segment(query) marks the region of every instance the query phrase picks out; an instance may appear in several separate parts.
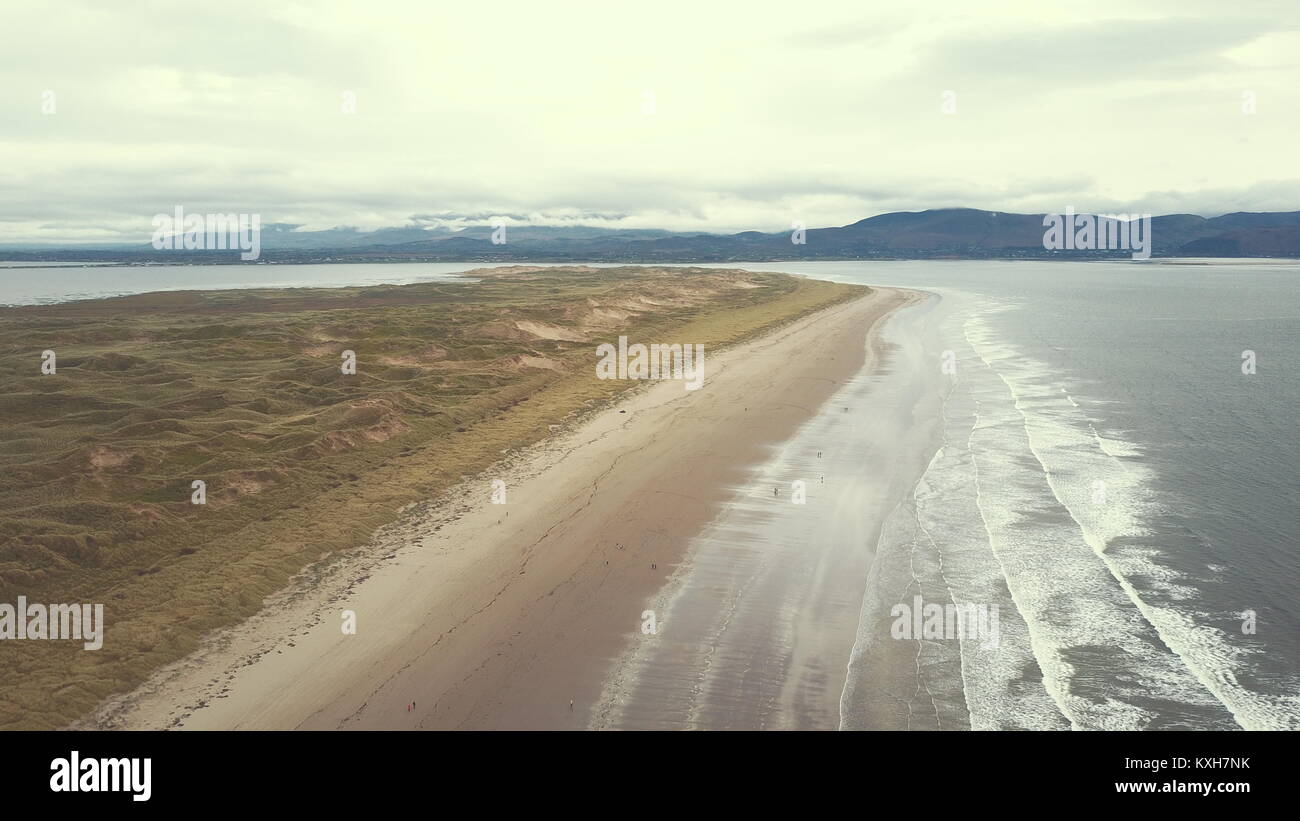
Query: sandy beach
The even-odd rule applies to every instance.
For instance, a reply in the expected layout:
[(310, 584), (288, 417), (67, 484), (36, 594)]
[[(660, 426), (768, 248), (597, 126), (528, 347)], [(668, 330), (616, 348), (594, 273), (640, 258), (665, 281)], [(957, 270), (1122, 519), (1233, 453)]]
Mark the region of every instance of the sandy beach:
[[(103, 704), (78, 726), (145, 729), (575, 729), (604, 725), (598, 715), (611, 672), (642, 630), (644, 610), (671, 580), (692, 540), (714, 521), (720, 506), (742, 495), (748, 469), (810, 419), (838, 388), (868, 367), (873, 335), (890, 312), (920, 297), (916, 292), (881, 288), (858, 300), (815, 313), (757, 340), (708, 356), (704, 387), (688, 392), (679, 381), (656, 382), (511, 459), (498, 470), (456, 488), (440, 503), (415, 506), (401, 522), (380, 532), (368, 546), (310, 570), (249, 621), (211, 637), (200, 651), (160, 671), (139, 689)], [(815, 726), (826, 726), (839, 698), (843, 670), (823, 671), (812, 690), (797, 697)], [(857, 602), (847, 593), (836, 604), (840, 633), (828, 634), (837, 664), (857, 625)], [(492, 480), (505, 482), (506, 504), (491, 503)], [(346, 610), (355, 614), (356, 634), (341, 630)]]

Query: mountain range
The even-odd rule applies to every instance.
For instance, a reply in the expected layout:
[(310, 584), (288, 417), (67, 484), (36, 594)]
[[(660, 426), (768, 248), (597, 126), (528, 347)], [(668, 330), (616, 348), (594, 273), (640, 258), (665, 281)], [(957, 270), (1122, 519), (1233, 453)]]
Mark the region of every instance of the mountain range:
[[(880, 214), (845, 226), (807, 229), (801, 244), (792, 241), (793, 231), (725, 234), (579, 227), (507, 226), (504, 243), (493, 243), (493, 226), (475, 226), (459, 230), (406, 226), (368, 232), (345, 228), (311, 232), (281, 222), (261, 227), (261, 262), (467, 261), (724, 262), (826, 259), (1027, 258), (1032, 259), (1130, 257), (1130, 251), (1055, 251), (1044, 249), (1044, 215), (955, 208)], [(1238, 212), (1210, 218), (1189, 214), (1170, 214), (1151, 218), (1152, 257), (1300, 257), (1300, 211), (1286, 212)], [(14, 260), (51, 261), (100, 261), (134, 263), (209, 263), (238, 261), (237, 251), (158, 251), (150, 245), (118, 245), (110, 247), (62, 246), (55, 247), (9, 246), (2, 256)]]

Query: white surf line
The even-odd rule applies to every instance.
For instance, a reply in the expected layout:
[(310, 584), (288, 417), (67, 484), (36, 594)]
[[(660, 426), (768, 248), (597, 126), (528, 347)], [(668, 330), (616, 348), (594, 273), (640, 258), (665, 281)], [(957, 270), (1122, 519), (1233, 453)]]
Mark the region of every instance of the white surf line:
[[(912, 489), (913, 511), (917, 526), (929, 542), (937, 557), (939, 577), (948, 593), (949, 600), (958, 605), (964, 604), (958, 598), (944, 572), (944, 558), (942, 549), (922, 522), (921, 512), (922, 504), (918, 498), (919, 488), (934, 467), (946, 453), (950, 445), (948, 433), (948, 400), (955, 388), (951, 384), (947, 390), (941, 393), (940, 424), (942, 443), (918, 478)], [(962, 693), (967, 711), (968, 728), (975, 729), (974, 712), (971, 707), (971, 685), (967, 677), (965, 654), (966, 631), (959, 630), (958, 640), (959, 648), (959, 672), (962, 682)]]
[[(1113, 644), (1115, 650), (1141, 656), (1137, 646), (1149, 643), (1149, 638), (1134, 633), (1125, 623), (1129, 604), (1119, 592), (1108, 587), (1114, 583), (1109, 571), (1101, 566), (1088, 544), (1079, 538), (1079, 530), (1045, 482), (1041, 464), (1032, 473), (1012, 464), (1023, 485), (1020, 492), (1035, 497), (1016, 500), (1022, 508), (1047, 509), (1069, 521), (1049, 526), (1049, 544), (1071, 548), (1055, 558), (1008, 537), (1014, 536), (1015, 518), (1009, 519), (999, 494), (986, 495), (983, 462), (989, 461), (996, 477), (998, 464), (1009, 459), (1015, 462), (1031, 456), (1021, 413), (1012, 407), (1014, 395), (994, 377), (996, 371), (968, 337), (965, 342), (973, 357), (971, 367), (982, 366), (981, 378), (988, 383), (971, 392), (978, 408), (968, 445), (977, 478), (977, 496), (994, 554), (1002, 566), (1007, 587), (1020, 610), (1033, 616), (1026, 620), (1032, 651), (1044, 675), (1042, 686), (1074, 729), (1106, 728), (1137, 729), (1131, 722), (1146, 711), (1129, 702), (1107, 698), (1103, 703), (1073, 695), (1072, 686), (1078, 671), (1066, 658), (1068, 650), (1080, 644)], [(1051, 577), (1058, 559), (1071, 565), (1061, 582), (1071, 588), (1063, 593), (1072, 609), (1063, 624), (1054, 619), (1051, 594), (1046, 592), (1057, 585)], [(1161, 648), (1167, 659), (1151, 658), (1148, 674), (1161, 675), (1165, 666), (1187, 678), (1183, 687), (1198, 686), (1179, 660)], [(998, 429), (1013, 424), (1021, 432), (1018, 441), (995, 441)], [(1099, 614), (1108, 625), (1102, 630), (1086, 612), (1090, 604), (1105, 605)], [(1016, 476), (1003, 476), (1002, 481), (1010, 483), (1010, 492), (1015, 493)], [(995, 437), (986, 447), (976, 448), (976, 439)], [(992, 408), (990, 424), (983, 424), (986, 405)], [(1054, 566), (1051, 571), (1040, 566), (1045, 559)], [(1043, 542), (1042, 532), (1029, 541)], [(1107, 589), (1095, 588), (1101, 582)]]
[[(943, 573), (942, 554), (934, 540), (921, 522), (918, 507), (917, 493), (921, 482), (947, 445), (947, 431), (944, 423), (939, 426), (944, 440), (917, 479), (912, 488), (912, 517), (917, 527), (925, 536), (935, 551), (938, 564), (938, 576), (945, 590), (949, 601), (956, 602), (951, 587)], [(917, 680), (917, 688), (913, 695), (914, 701), (923, 687), (934, 711), (937, 730), (943, 730), (942, 717), (933, 693), (926, 682), (921, 667), (921, 662), (924, 646), (924, 639), (920, 636), (916, 636), (917, 651), (914, 661)], [(911, 540), (908, 563), (910, 576), (917, 589), (917, 595), (924, 595), (923, 585), (916, 572), (915, 561), (917, 540), (914, 534)], [(908, 706), (908, 721), (907, 730), (911, 730), (912, 716), (912, 708), (910, 700)], [(963, 674), (963, 699), (966, 703), (969, 716), (969, 703)], [(959, 631), (959, 668), (963, 666), (960, 663), (960, 651), (961, 631)], [(946, 394), (940, 398), (946, 409)], [(941, 410), (941, 421), (946, 421), (946, 417)]]
[[(921, 480), (918, 478), (917, 484), (913, 486), (912, 493), (913, 516), (918, 529), (922, 532), (936, 554), (937, 575), (947, 593), (948, 600), (956, 604), (962, 604), (955, 595), (944, 573), (942, 552), (932, 536), (922, 523), (916, 509), (917, 505), (917, 492)], [(966, 705), (969, 724), (969, 702), (964, 674), (964, 667), (961, 663), (961, 647), (964, 640), (965, 630), (958, 630), (958, 672), (962, 679), (962, 696)], [(916, 546), (914, 541), (909, 560), (913, 578), (917, 583), (918, 593), (923, 592), (920, 580), (916, 578), (914, 560)], [(942, 720), (937, 704), (927, 684), (926, 689), (935, 710), (937, 729), (943, 729)], [(921, 639), (918, 639), (917, 667), (918, 681), (921, 676), (920, 662), (921, 658)]]
[(1022, 405), (1019, 394), (1003, 374), (990, 363), (967, 332), (965, 337), (982, 361), (1007, 387), (1022, 418), (1031, 452), (1043, 471), (1053, 495), (1077, 526), (1086, 543), (1094, 550), (1131, 601), (1165, 644), (1179, 659), (1187, 669), (1224, 707), (1244, 729), (1270, 729), (1268, 725), (1257, 725), (1244, 716), (1232, 693), (1227, 692), (1220, 682), (1208, 674), (1188, 656), (1192, 649), (1187, 643), (1168, 634), (1166, 621), (1156, 610), (1143, 601), (1137, 590), (1125, 578), (1110, 557), (1106, 555), (1106, 545), (1099, 540), (1094, 532), (1081, 522), (1075, 510), (1065, 502), (1051, 471), (1044, 460), (1031, 430), (1028, 415)]
[[(997, 572), (1012, 598), (1011, 605), (1015, 608), (1020, 621), (1025, 625), (1028, 641), (1026, 662), (1031, 658), (1042, 674), (1047, 694), (1058, 714), (1075, 729), (1079, 729), (1079, 724), (1063, 706), (1058, 692), (1047, 686), (1052, 679), (1044, 667), (1037, 650), (1042, 642), (1036, 635), (1033, 621), (1025, 617), (1025, 608), (1011, 591), (1011, 585), (1007, 583), (1007, 572), (994, 547), (994, 537), (981, 507), (978, 489), (978, 469), (973, 448), (968, 438), (967, 449), (976, 477), (977, 495), (974, 503), (985, 534), (985, 542), (997, 567)], [(950, 387), (941, 397), (940, 424), (942, 443), (935, 451), (925, 469), (921, 471), (911, 490), (912, 508), (914, 523), (930, 542), (936, 553), (941, 580), (953, 602), (960, 603), (943, 571), (943, 554), (930, 532), (921, 521), (918, 493), (922, 483), (926, 482), (935, 464), (943, 458), (951, 444), (948, 431), (948, 400), (955, 388)], [(850, 690), (854, 688), (854, 662), (858, 658), (864, 635), (860, 631), (846, 661), (846, 673), (839, 700), (839, 730), (847, 729)], [(861, 609), (865, 613), (871, 609), (868, 600), (872, 593), (871, 579), (878, 570), (881, 553), (890, 520), (896, 515), (904, 500), (904, 495), (882, 518), (874, 550), (875, 557), (868, 572)], [(972, 687), (968, 674), (963, 638), (959, 643), (959, 673), (962, 683), (962, 695), (966, 706), (971, 729), (975, 729), (971, 697)], [(910, 728), (912, 704), (908, 703), (908, 723)], [(978, 409), (979, 402), (972, 392), (971, 399)], [(978, 411), (976, 411), (973, 426), (978, 424)], [(996, 729), (996, 727), (981, 727), (980, 729)], [(910, 552), (915, 553), (915, 543)], [(972, 427), (971, 438), (975, 435)], [(914, 568), (911, 576), (915, 579)]]
[[(948, 599), (955, 604), (961, 604), (945, 574), (943, 552), (929, 531), (921, 521), (921, 503), (918, 497), (919, 488), (931, 470), (946, 452), (949, 446), (948, 427), (948, 400), (955, 387), (949, 384), (947, 391), (940, 392), (940, 429), (942, 440), (925, 469), (921, 472), (912, 488), (912, 511), (918, 528), (925, 536), (935, 553), (938, 566), (938, 575), (948, 593)], [(968, 727), (973, 728), (969, 681), (967, 681), (964, 648), (966, 631), (958, 630), (959, 674), (962, 680), (962, 696), (966, 707)], [(941, 727), (936, 706), (936, 723)], [(918, 649), (918, 676), (920, 653)]]
[(1014, 605), (1025, 623), (1030, 639), (1030, 648), (1042, 674), (1044, 688), (1064, 718), (1069, 721), (1072, 730), (1083, 729), (1077, 718), (1068, 706), (1068, 694), (1065, 682), (1056, 678), (1054, 672), (1056, 668), (1051, 665), (1045, 665), (1039, 651), (1047, 642), (1040, 629), (1036, 625), (1036, 620), (1025, 615), (1027, 611), (1025, 604), (1016, 592), (1018, 585), (1013, 584), (1003, 561), (999, 544), (985, 515), (980, 473), (973, 442), (975, 431), (978, 427), (980, 402), (972, 391), (972, 398), (976, 407), (975, 418), (967, 445), (975, 477), (976, 506), (987, 537), (990, 551), (1007, 581), (1007, 589)]
[[(979, 467), (973, 440), (980, 421), (980, 401), (972, 389), (969, 394), (973, 405), (971, 428), (966, 445), (974, 480), (975, 494), (974, 505), (984, 531), (986, 544), (1021, 622), (1026, 626), (1029, 656), (1040, 671), (1044, 690), (1061, 717), (1070, 723), (1071, 729), (1082, 729), (1079, 722), (1066, 705), (1067, 694), (1064, 683), (1056, 679), (1040, 656), (1046, 643), (1034, 620), (1026, 616), (1026, 605), (1016, 593), (1000, 553), (999, 544), (985, 515)], [(918, 488), (925, 482), (936, 462), (944, 456), (951, 445), (948, 433), (949, 399), (955, 388), (950, 388), (941, 398), (942, 443), (913, 487), (914, 512), (917, 516), (917, 525), (935, 547), (942, 570), (942, 554), (930, 533), (920, 522), (920, 506), (916, 504)], [(964, 698), (973, 730), (976, 716), (971, 709), (971, 687), (967, 674), (963, 640), (961, 671)], [(948, 587), (950, 597), (956, 602), (951, 586), (944, 577), (944, 584)], [(971, 345), (971, 353), (979, 354)]]
[[(949, 593), (950, 600), (959, 605), (972, 603), (967, 595), (959, 596), (947, 578), (944, 568), (944, 552), (922, 520), (922, 511), (929, 502), (922, 503), (919, 497), (919, 489), (942, 459), (946, 458), (952, 445), (949, 435), (949, 400), (956, 388), (953, 384), (941, 395), (942, 445), (936, 452), (913, 488), (913, 507), (918, 528), (925, 534), (936, 554), (939, 568), (938, 573)], [(966, 704), (970, 730), (999, 729), (997, 723), (979, 724), (987, 718), (983, 699), (971, 698), (978, 688), (972, 681), (967, 668), (967, 638), (963, 630), (958, 637), (963, 698)], [(1007, 571), (995, 553), (988, 523), (982, 521), (986, 544), (1004, 584), (1010, 593), (1010, 585), (1006, 585)], [(978, 496), (978, 467), (972, 449), (968, 446), (970, 461), (976, 475), (977, 496), (974, 502), (976, 512), (984, 519)], [(1030, 634), (1025, 649), (1040, 673), (1044, 675), (1044, 669), (1033, 649), (1033, 638)], [(1011, 603), (1016, 612), (1016, 616), (1029, 632), (1033, 627), (1013, 597)], [(971, 392), (971, 400), (976, 406), (972, 413), (972, 435), (978, 419), (978, 401)], [(1059, 701), (1052, 700), (1062, 718), (1069, 719), (1060, 708)], [(986, 669), (985, 676), (994, 674)], [(1008, 682), (1002, 682), (1002, 686), (1007, 686)]]

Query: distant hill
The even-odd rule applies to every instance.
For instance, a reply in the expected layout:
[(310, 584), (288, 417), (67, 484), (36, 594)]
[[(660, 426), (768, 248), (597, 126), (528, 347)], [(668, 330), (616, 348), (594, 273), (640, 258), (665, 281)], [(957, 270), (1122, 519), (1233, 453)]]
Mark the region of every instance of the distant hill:
[[(304, 233), (291, 225), (275, 224), (262, 227), (262, 262), (367, 261), (479, 261), (737, 262), (830, 259), (1022, 258), (1026, 259), (1129, 257), (1129, 251), (1053, 251), (1043, 248), (1044, 216), (959, 208), (881, 214), (845, 226), (807, 229), (803, 245), (791, 242), (791, 232), (719, 234), (575, 227), (531, 226), (507, 227), (505, 244), (494, 244), (491, 226), (476, 226), (459, 231), (411, 226), (367, 232), (346, 228)], [(1152, 218), (1152, 257), (1300, 257), (1300, 211), (1259, 213), (1239, 212), (1210, 218), (1189, 214), (1164, 215)], [(15, 260), (92, 260), (140, 263), (236, 261), (232, 252), (157, 251), (147, 246), (93, 249), (67, 246), (41, 249), (12, 247), (2, 255)]]

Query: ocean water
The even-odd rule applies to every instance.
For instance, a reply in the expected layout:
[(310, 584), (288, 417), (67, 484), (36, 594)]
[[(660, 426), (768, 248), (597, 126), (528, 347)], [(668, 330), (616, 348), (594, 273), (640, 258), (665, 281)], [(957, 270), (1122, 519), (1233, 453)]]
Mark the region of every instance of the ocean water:
[[(1160, 729), (1195, 728), (1300, 729), (1300, 435), (1295, 411), (1300, 397), (1300, 265), (979, 262), (817, 263), (782, 268), (829, 279), (920, 288), (935, 295), (931, 302), (900, 314), (888, 327), (893, 357), (924, 364), (882, 375), (883, 384), (900, 377), (938, 398), (942, 423), (926, 466), (889, 516), (863, 528), (876, 534), (858, 629), (840, 704), (841, 727)], [(891, 636), (891, 610), (920, 594), (925, 603), (998, 606), (997, 641), (961, 635), (902, 641)], [(1257, 371), (1243, 374), (1244, 351), (1253, 351)]]

